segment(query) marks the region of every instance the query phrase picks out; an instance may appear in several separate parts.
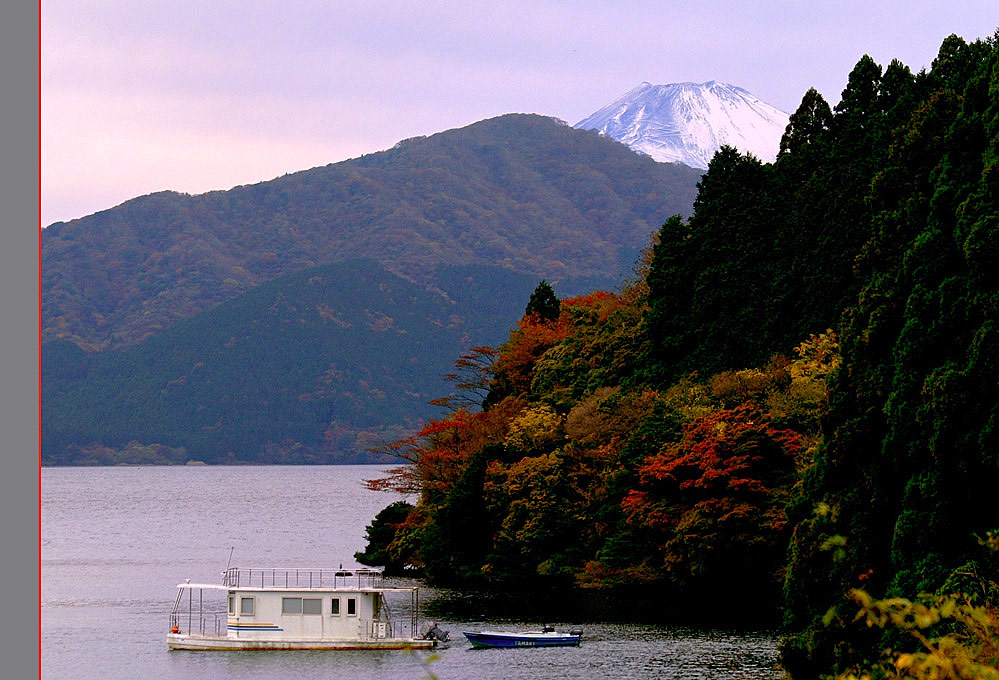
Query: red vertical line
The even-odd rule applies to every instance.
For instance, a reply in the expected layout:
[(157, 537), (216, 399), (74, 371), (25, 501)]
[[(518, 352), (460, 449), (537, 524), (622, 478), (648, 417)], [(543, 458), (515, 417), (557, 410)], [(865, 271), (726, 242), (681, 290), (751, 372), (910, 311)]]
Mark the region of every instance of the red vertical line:
[(38, 573), (37, 586), (38, 620), (37, 628), (38, 638), (38, 674), (41, 679), (42, 659), (41, 645), (42, 635), (42, 622), (41, 603), (42, 599), (41, 578), (41, 434), (41, 281), (41, 233), (42, 225), (41, 208), (42, 204), (41, 189), (42, 176), (41, 169), (41, 122), (42, 118), (41, 79), (41, 53), (42, 41), (41, 24), (42, 16), (40, 0), (37, 7), (37, 91), (36, 95), (37, 111), (37, 176), (38, 194), (37, 198), (38, 250), (37, 328), (38, 336), (37, 363), (38, 389), (37, 401), (38, 471), (38, 522), (37, 526), (38, 548)]

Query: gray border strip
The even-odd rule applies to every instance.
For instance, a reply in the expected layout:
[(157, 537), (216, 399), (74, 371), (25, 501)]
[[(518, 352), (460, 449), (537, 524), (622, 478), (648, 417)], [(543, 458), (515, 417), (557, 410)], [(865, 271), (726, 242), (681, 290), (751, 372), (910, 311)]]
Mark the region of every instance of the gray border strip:
[(40, 641), (40, 546), (38, 428), (39, 404), (39, 303), (40, 83), (40, 2), (17, 1), (0, 4), (0, 122), (0, 239), (0, 433), (0, 460), (4, 466), (0, 481), (0, 512), (4, 549), (0, 555), (0, 573), (21, 585), (4, 593), (15, 614), (8, 619), (18, 624), (6, 627), (0, 642), (5, 677), (39, 677)]

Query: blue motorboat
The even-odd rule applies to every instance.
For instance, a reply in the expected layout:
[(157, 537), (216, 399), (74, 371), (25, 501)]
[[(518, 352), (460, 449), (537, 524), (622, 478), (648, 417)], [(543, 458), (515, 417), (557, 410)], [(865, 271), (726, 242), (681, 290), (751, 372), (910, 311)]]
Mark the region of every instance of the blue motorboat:
[(579, 646), (583, 631), (575, 628), (567, 633), (560, 633), (551, 628), (545, 627), (540, 631), (516, 632), (498, 631), (464, 632), (465, 636), (475, 648), (503, 648)]

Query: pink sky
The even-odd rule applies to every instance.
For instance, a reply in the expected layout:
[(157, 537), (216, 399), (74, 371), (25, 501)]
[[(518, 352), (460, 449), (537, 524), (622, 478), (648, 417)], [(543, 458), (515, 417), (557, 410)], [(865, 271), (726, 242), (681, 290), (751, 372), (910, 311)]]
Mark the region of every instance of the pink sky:
[(510, 112), (541, 113), (574, 124), (644, 81), (656, 83), (717, 80), (737, 85), (791, 113), (812, 85), (835, 105), (853, 64), (866, 52), (884, 66), (896, 57), (916, 71), (929, 66), (945, 36), (953, 32), (970, 41), (994, 35), (999, 22), (995, 0), (840, 1), (831, 3), (702, 0), (698, 2), (510, 0), (500, 3), (307, 0), (141, 0), (42, 0), (42, 224), (74, 219), (158, 190), (197, 193), (247, 184), (389, 148), (401, 139), (434, 133)]

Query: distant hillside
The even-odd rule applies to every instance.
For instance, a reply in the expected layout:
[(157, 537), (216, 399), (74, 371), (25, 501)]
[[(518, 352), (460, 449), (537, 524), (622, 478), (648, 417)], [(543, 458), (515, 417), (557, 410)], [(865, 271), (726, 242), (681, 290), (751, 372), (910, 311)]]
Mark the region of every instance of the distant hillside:
[[(373, 260), (358, 260), (310, 268), (274, 280), (128, 348), (88, 354), (68, 340), (43, 344), (42, 459), (47, 464), (186, 461), (299, 463), (370, 462), (366, 448), (403, 435), (440, 411), (427, 402), (446, 393), (442, 376), (469, 346), (505, 336), (537, 282), (532, 277), (495, 268), (449, 267), (440, 275), (462, 302), (455, 303), (384, 270)], [(475, 294), (491, 278), (505, 294), (485, 300)]]
[(78, 220), (52, 225), (42, 231), (42, 341), (67, 340), (89, 351), (130, 346), (270, 280), (313, 266), (360, 257), (372, 257), (396, 274), (429, 287), (438, 286), (437, 265), (495, 265), (571, 287), (573, 277), (592, 277), (611, 282), (630, 269), (640, 248), (670, 214), (690, 214), (700, 172), (680, 165), (659, 164), (596, 132), (576, 130), (552, 118), (514, 113), (429, 137), (408, 140), (387, 151), (288, 175), (272, 181), (194, 196), (163, 191)]

